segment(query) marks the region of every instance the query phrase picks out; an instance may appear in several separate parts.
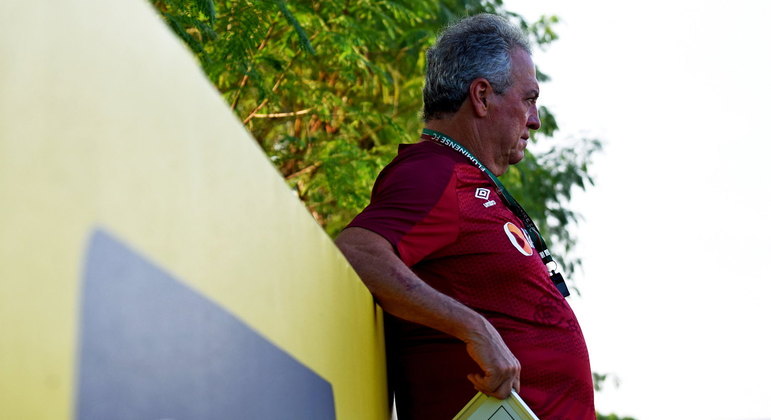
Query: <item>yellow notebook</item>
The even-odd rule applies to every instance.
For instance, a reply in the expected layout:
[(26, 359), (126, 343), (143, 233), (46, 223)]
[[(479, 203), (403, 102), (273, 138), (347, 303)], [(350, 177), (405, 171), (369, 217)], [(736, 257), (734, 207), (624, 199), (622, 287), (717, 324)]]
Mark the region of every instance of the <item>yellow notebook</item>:
[(468, 404), (452, 419), (455, 420), (538, 420), (538, 418), (518, 395), (513, 390), (510, 396), (504, 400), (500, 400), (494, 397), (490, 397), (480, 392), (470, 400)]

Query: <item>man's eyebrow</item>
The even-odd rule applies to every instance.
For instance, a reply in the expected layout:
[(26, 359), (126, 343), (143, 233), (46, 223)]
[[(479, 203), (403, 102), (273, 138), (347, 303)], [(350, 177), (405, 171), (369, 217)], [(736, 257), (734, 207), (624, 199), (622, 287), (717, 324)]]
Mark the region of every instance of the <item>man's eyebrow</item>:
[(528, 90), (527, 95), (528, 97), (532, 97), (535, 96), (536, 98), (539, 97), (539, 90), (537, 89), (533, 89), (529, 91)]

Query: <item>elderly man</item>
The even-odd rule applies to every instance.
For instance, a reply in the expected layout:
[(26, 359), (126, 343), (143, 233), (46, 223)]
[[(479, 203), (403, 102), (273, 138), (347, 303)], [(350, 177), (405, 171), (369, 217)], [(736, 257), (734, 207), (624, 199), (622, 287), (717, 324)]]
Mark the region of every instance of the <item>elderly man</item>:
[(504, 18), (485, 14), (467, 18), (448, 28), (427, 53), (427, 72), (424, 99), (425, 128), (420, 143), (400, 146), (398, 156), (383, 170), (374, 186), (370, 205), (338, 236), (336, 243), (389, 316), (386, 323), (389, 359), (389, 382), (395, 393), (399, 420), (451, 419), (478, 390), (502, 399), (515, 389), (541, 419), (594, 420), (593, 386), (585, 342), (573, 312), (565, 300), (566, 289), (558, 274), (547, 269), (548, 253), (533, 223), (496, 178), (523, 159), (530, 131), (541, 127), (536, 107), (539, 91), (527, 38)]

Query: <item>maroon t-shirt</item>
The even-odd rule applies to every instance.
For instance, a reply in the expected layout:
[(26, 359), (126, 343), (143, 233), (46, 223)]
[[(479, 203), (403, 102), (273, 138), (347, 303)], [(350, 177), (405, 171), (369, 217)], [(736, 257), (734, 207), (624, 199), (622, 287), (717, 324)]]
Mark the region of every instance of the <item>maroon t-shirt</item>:
[[(350, 223), (349, 227), (361, 227), (379, 234), (389, 241), (405, 264), (431, 286), (482, 314), (495, 326), (522, 366), (520, 395), (542, 420), (582, 420), (595, 418), (592, 379), (586, 345), (574, 313), (551, 281), (521, 222), (506, 206), (489, 179), (458, 152), (436, 143), (424, 141), (417, 144), (400, 146), (398, 156), (383, 170), (374, 186), (370, 205)], [(395, 318), (389, 318), (386, 325), (389, 338), (389, 380), (396, 394), (399, 419), (451, 419), (476, 392), (466, 375), (480, 369), (468, 355), (462, 342), (436, 330)]]

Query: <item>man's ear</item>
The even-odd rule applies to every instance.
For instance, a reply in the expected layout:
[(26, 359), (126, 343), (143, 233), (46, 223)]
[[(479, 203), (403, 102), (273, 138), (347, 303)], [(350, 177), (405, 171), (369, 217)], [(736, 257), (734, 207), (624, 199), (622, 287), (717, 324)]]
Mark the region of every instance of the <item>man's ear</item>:
[(492, 87), (487, 79), (481, 78), (477, 78), (470, 83), (469, 90), (469, 102), (476, 117), (486, 117), (488, 112), (488, 99), (493, 93)]

